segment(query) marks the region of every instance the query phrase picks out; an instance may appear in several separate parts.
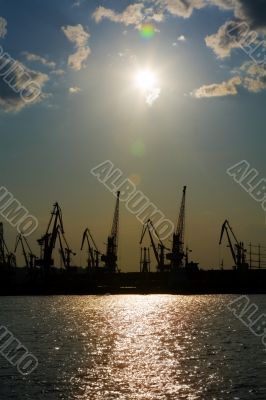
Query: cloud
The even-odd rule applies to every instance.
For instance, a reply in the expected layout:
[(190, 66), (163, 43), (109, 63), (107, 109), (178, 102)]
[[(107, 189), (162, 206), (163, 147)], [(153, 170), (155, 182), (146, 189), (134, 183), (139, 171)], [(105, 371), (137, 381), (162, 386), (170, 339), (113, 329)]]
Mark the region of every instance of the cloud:
[(222, 82), (223, 83), (216, 83), (208, 85), (204, 85), (193, 92), (194, 97), (199, 98), (221, 97), (227, 96), (230, 95), (236, 95), (238, 92), (238, 87), (242, 82), (241, 78), (238, 76), (236, 77), (230, 79), (230, 80)]
[(246, 62), (240, 67), (239, 71), (242, 71), (244, 75), (243, 82), (243, 87), (249, 91), (253, 93), (257, 93), (266, 90), (266, 69), (262, 66), (260, 66), (251, 62)]
[(147, 94), (146, 99), (146, 103), (150, 106), (152, 106), (155, 101), (159, 98), (161, 91), (161, 89), (159, 88), (154, 88), (150, 90)]
[(206, 1), (204, 0), (160, 0), (159, 2), (164, 8), (167, 11), (171, 14), (175, 16), (177, 16), (185, 18), (189, 18), (192, 14), (194, 9), (200, 9), (206, 6)]
[(238, 74), (238, 76), (234, 77), (227, 81), (217, 84), (204, 85), (192, 93), (194, 97), (199, 98), (219, 97), (223, 96), (234, 95), (238, 94), (238, 88), (241, 87), (252, 93), (258, 93), (262, 91), (266, 90), (266, 69), (262, 66), (255, 64), (251, 62), (246, 62), (239, 68), (235, 70)]
[(132, 25), (138, 26), (143, 22), (145, 17), (143, 12), (144, 4), (140, 3), (135, 3), (137, 4), (132, 4), (127, 7), (122, 13), (118, 13), (112, 10), (101, 6), (96, 9), (92, 16), (97, 23), (101, 22), (104, 19), (108, 19), (113, 22), (121, 23), (127, 26)]
[(266, 8), (264, 0), (237, 0), (235, 8), (235, 16), (243, 20), (247, 21), (250, 25), (251, 29), (257, 29), (266, 32)]
[(7, 21), (2, 17), (0, 17), (0, 38), (4, 38), (6, 36), (7, 32), (6, 25), (7, 27)]
[(88, 41), (90, 34), (86, 32), (81, 24), (74, 26), (67, 26), (61, 28), (68, 40), (74, 44), (76, 49), (76, 52), (68, 57), (68, 65), (73, 69), (78, 71), (86, 66), (86, 61), (91, 53), (91, 51), (88, 45)]
[(58, 69), (51, 71), (51, 74), (59, 76), (61, 76), (65, 74), (65, 71), (64, 70), (59, 68), (60, 69)]
[(240, 47), (243, 42), (243, 26), (238, 23), (234, 21), (228, 21), (219, 28), (218, 32), (205, 38), (206, 45), (211, 48), (218, 57), (223, 59), (230, 56), (232, 50)]
[(181, 41), (182, 42), (186, 41), (186, 37), (184, 35), (180, 35), (177, 39), (177, 41)]
[[(0, 108), (6, 112), (18, 112), (28, 105), (34, 104), (42, 100), (48, 96), (42, 92), (43, 85), (50, 79), (47, 75), (30, 69), (26, 67), (21, 63), (5, 56), (2, 56), (0, 60), (1, 77), (0, 84)], [(30, 86), (27, 83), (32, 82)]]
[(233, 10), (235, 17), (243, 21), (245, 21), (249, 24), (251, 29), (256, 29), (260, 30), (265, 31), (266, 25), (266, 9), (264, 0), (211, 0), (211, 4), (219, 6), (222, 10), (223, 9)]
[[(98, 7), (93, 14), (93, 17), (97, 23), (104, 19), (108, 19), (114, 22), (119, 22), (128, 25), (133, 25), (138, 26), (142, 21), (149, 19), (160, 23), (164, 18), (165, 14), (170, 14), (174, 16), (185, 18), (189, 18), (195, 9), (201, 9), (208, 6), (216, 6), (223, 10), (231, 10), (236, 18), (249, 23), (251, 29), (258, 29), (264, 31), (266, 28), (266, 9), (264, 0), (146, 0), (145, 2), (141, 2), (129, 5), (123, 12), (119, 13), (109, 8), (106, 8), (102, 6)], [(150, 7), (145, 8), (144, 4), (148, 4)]]
[(68, 61), (68, 65), (73, 69), (77, 71), (78, 71), (85, 67), (86, 65), (86, 63), (85, 63), (89, 56), (91, 52), (89, 47), (80, 47), (75, 53), (69, 56)]
[[(187, 18), (191, 16), (194, 9), (199, 9), (204, 7), (207, 5), (206, 0), (147, 0), (146, 2), (136, 3), (127, 6), (121, 13), (117, 12), (112, 9), (101, 6), (96, 9), (92, 15), (93, 19), (98, 23), (105, 19), (118, 23), (121, 23), (127, 26), (132, 25), (139, 27), (144, 22), (154, 21), (157, 22), (161, 22), (165, 19), (165, 14), (169, 14), (180, 17)], [(150, 7), (145, 7), (144, 3), (148, 3)]]
[(26, 51), (22, 53), (25, 57), (27, 61), (38, 62), (45, 66), (49, 67), (50, 68), (54, 68), (56, 67), (56, 63), (48, 60), (45, 58), (41, 56), (40, 56)]
[(74, 86), (75, 87), (70, 87), (69, 89), (69, 93), (72, 94), (76, 94), (82, 91), (80, 87)]
[(75, 26), (71, 26), (69, 25), (65, 27), (62, 27), (62, 29), (64, 33), (69, 40), (70, 41), (76, 45), (76, 47), (83, 47), (87, 45), (88, 40), (90, 36), (90, 34), (86, 32), (81, 24), (79, 24)]
[(96, 9), (92, 15), (92, 16), (96, 23), (100, 23), (103, 19), (107, 19), (113, 22), (118, 23), (124, 24), (126, 26), (132, 25), (138, 28), (140, 27), (142, 23), (147, 22), (155, 21), (156, 22), (162, 22), (164, 19), (164, 15), (163, 10), (159, 9), (154, 9), (154, 7), (150, 7), (146, 8), (143, 3), (136, 3), (128, 6), (120, 13), (108, 8), (101, 6)]

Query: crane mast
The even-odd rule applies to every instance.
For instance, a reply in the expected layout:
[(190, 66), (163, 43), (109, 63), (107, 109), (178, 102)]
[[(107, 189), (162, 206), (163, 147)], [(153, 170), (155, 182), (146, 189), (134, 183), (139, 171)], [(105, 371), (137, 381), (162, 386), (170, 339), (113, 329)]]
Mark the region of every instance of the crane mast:
[(117, 191), (117, 196), (114, 214), (112, 225), (111, 232), (107, 239), (107, 243), (106, 254), (101, 257), (102, 261), (104, 261), (106, 270), (109, 272), (117, 272), (117, 262), (118, 244), (118, 240), (119, 218), (119, 203), (120, 191)]
[(171, 261), (171, 268), (174, 270), (178, 268), (182, 267), (185, 254), (184, 249), (184, 244), (185, 222), (185, 213), (186, 191), (186, 186), (183, 187), (183, 192), (181, 204), (179, 213), (179, 217), (177, 222), (176, 229), (173, 235), (172, 252), (170, 255)]

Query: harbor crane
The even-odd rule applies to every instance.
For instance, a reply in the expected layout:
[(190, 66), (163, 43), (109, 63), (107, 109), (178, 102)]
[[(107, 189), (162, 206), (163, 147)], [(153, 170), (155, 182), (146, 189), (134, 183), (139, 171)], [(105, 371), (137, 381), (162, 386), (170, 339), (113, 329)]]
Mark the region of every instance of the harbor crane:
[(246, 262), (246, 250), (244, 247), (244, 243), (238, 240), (235, 235), (233, 230), (228, 221), (226, 219), (222, 225), (219, 243), (220, 246), (225, 232), (227, 237), (228, 242), (228, 246), (230, 249), (231, 254), (234, 262), (234, 267), (235, 269), (239, 269), (248, 268), (248, 264)]
[(47, 268), (54, 266), (53, 252), (55, 248), (57, 240), (58, 238), (60, 249), (60, 254), (65, 268), (69, 268), (71, 261), (71, 256), (76, 254), (71, 250), (65, 237), (64, 227), (63, 224), (62, 211), (58, 203), (56, 202), (53, 207), (51, 215), (46, 232), (37, 242), (39, 243), (41, 250), (41, 255), (39, 260), (36, 260), (36, 264)]
[(177, 223), (175, 231), (173, 234), (172, 248), (172, 252), (168, 254), (167, 255), (167, 259), (170, 259), (171, 263), (171, 270), (175, 270), (183, 266), (183, 261), (185, 257), (184, 244), (185, 222), (185, 213), (186, 191), (186, 186), (184, 186), (183, 189), (182, 199), (179, 213), (179, 217)]
[[(144, 223), (141, 235), (140, 244), (142, 244), (144, 236), (145, 236), (146, 232), (148, 232), (150, 238), (151, 244), (152, 249), (157, 262), (157, 270), (161, 272), (165, 271), (166, 270), (168, 266), (165, 265), (165, 250), (168, 250), (164, 245), (159, 236), (151, 220), (149, 219)], [(158, 239), (159, 243), (158, 244), (158, 250), (156, 247), (153, 235), (155, 235)]]
[(16, 240), (14, 252), (15, 254), (17, 250), (20, 243), (22, 251), (22, 252), (24, 259), (25, 265), (27, 269), (32, 270), (35, 266), (35, 261), (37, 257), (34, 255), (27, 240), (25, 236), (24, 237), (21, 233), (17, 235)]
[(103, 254), (101, 258), (105, 265), (105, 269), (109, 272), (117, 272), (117, 264), (118, 244), (118, 240), (119, 218), (119, 205), (120, 191), (117, 191), (117, 195), (115, 208), (111, 232), (107, 239), (107, 243), (106, 254)]
[(1, 221), (0, 226), (0, 265), (6, 266), (9, 267), (16, 267), (16, 258), (14, 254), (15, 253), (10, 252), (5, 241), (4, 236), (4, 231), (3, 224)]
[(81, 248), (82, 251), (85, 243), (86, 241), (88, 248), (88, 254), (87, 265), (88, 269), (95, 269), (99, 268), (99, 257), (101, 254), (97, 247), (90, 231), (87, 227), (83, 234)]

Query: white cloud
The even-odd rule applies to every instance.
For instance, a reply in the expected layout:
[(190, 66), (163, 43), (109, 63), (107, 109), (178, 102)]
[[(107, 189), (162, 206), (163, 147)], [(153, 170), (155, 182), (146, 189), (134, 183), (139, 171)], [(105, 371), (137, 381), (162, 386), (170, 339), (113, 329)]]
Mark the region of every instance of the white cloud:
[(90, 34), (86, 32), (81, 24), (74, 26), (67, 26), (61, 28), (67, 38), (71, 42), (75, 44), (76, 52), (68, 57), (68, 65), (73, 69), (78, 71), (86, 66), (86, 62), (91, 52), (91, 51), (88, 45), (88, 41)]
[(152, 106), (155, 101), (159, 98), (161, 91), (161, 89), (159, 88), (154, 88), (150, 90), (147, 94), (146, 99), (146, 103), (150, 106)]
[(107, 19), (113, 22), (117, 23), (121, 23), (127, 26), (132, 25), (138, 28), (140, 27), (142, 23), (149, 22), (153, 21), (158, 23), (164, 21), (164, 12), (160, 9), (156, 10), (152, 7), (146, 8), (143, 3), (136, 3), (128, 6), (120, 13), (108, 8), (101, 6), (96, 9), (92, 15), (93, 19), (98, 23), (102, 21), (103, 19)]
[(56, 76), (61, 76), (65, 74), (65, 71), (64, 70), (59, 68), (60, 69), (58, 69), (51, 71), (51, 74), (58, 75)]
[(74, 86), (75, 87), (70, 87), (69, 89), (69, 93), (72, 94), (76, 94), (82, 91), (80, 87)]
[(73, 69), (77, 71), (78, 71), (85, 67), (86, 65), (86, 63), (85, 63), (89, 56), (91, 52), (89, 47), (80, 47), (75, 53), (69, 56), (68, 61), (68, 65)]
[(118, 13), (111, 9), (106, 8), (101, 6), (96, 9), (92, 16), (98, 24), (104, 19), (108, 19), (114, 22), (121, 23), (127, 26), (130, 25), (139, 25), (144, 19), (143, 8), (144, 10), (144, 4), (140, 3), (135, 3), (137, 4), (132, 4), (127, 7), (122, 13)]
[(52, 61), (47, 60), (46, 58), (26, 51), (22, 53), (25, 57), (27, 61), (39, 62), (40, 63), (45, 66), (49, 67), (50, 68), (54, 68), (56, 67), (56, 63)]
[(90, 34), (84, 30), (83, 26), (80, 24), (79, 24), (75, 26), (71, 26), (69, 25), (65, 27), (62, 27), (62, 30), (66, 36), (69, 40), (70, 41), (76, 45), (76, 47), (82, 47), (87, 45), (88, 40), (90, 36)]
[(208, 85), (204, 85), (197, 89), (193, 92), (193, 96), (197, 98), (223, 97), (226, 96), (231, 95), (236, 95), (238, 92), (238, 87), (242, 82), (241, 78), (239, 76), (235, 77), (230, 79), (230, 80), (222, 82), (223, 83), (216, 83)]
[(159, 2), (165, 9), (167, 11), (171, 14), (175, 16), (177, 16), (185, 18), (189, 18), (192, 14), (194, 9), (200, 9), (206, 6), (206, 1), (204, 0), (159, 0)]
[(230, 56), (232, 50), (235, 49), (240, 48), (241, 43), (243, 40), (243, 31), (239, 23), (232, 21), (228, 21), (219, 28), (218, 32), (205, 38), (206, 45), (211, 48), (218, 57), (223, 59)]
[(182, 42), (186, 41), (186, 37), (184, 35), (180, 35), (177, 39), (177, 41), (181, 41)]
[[(0, 108), (7, 112), (17, 112), (21, 110), (25, 107), (39, 102), (48, 96), (42, 90), (44, 85), (49, 79), (48, 75), (30, 69), (26, 67), (21, 63), (15, 60), (3, 56), (1, 57), (2, 69), (2, 77), (5, 78), (0, 80)], [(26, 90), (28, 82), (32, 82), (35, 89), (37, 89), (37, 97), (27, 89)], [(24, 100), (26, 96), (27, 101)]]
[(4, 38), (6, 36), (7, 32), (6, 25), (7, 27), (7, 21), (2, 17), (0, 17), (0, 38)]

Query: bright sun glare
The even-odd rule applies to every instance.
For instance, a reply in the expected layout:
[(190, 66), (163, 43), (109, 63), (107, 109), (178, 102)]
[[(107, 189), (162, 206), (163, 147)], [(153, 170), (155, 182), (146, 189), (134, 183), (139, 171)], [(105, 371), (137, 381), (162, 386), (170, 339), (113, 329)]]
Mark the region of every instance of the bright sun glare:
[(135, 77), (135, 80), (137, 87), (145, 91), (147, 91), (152, 90), (155, 86), (157, 81), (156, 76), (153, 71), (152, 71), (148, 69), (144, 69), (146, 70), (142, 70), (138, 71)]

